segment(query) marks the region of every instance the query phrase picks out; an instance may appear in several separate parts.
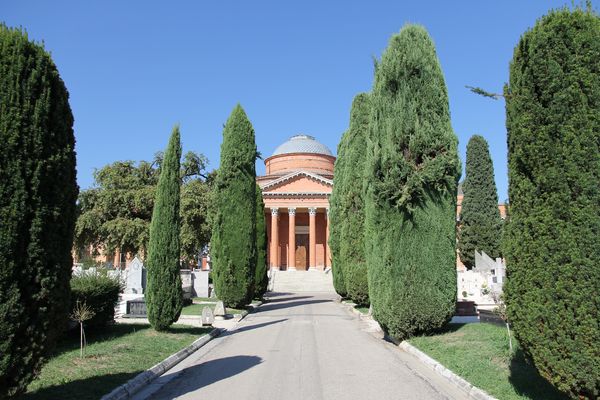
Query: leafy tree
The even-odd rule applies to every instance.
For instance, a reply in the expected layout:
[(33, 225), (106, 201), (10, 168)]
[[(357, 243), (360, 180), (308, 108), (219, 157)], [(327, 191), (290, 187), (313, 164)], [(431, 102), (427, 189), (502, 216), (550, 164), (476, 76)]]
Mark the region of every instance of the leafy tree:
[(220, 165), (215, 184), (215, 204), (216, 210), (211, 243), (211, 251), (213, 266), (213, 280), (217, 296), (229, 307), (240, 307), (246, 305), (252, 299), (255, 274), (256, 252), (256, 182), (255, 161), (257, 156), (254, 129), (242, 107), (238, 103), (224, 126)]
[(598, 291), (600, 272), (600, 17), (591, 11), (561, 9), (542, 17), (531, 30), (524, 33), (515, 49), (510, 68), (510, 80), (505, 90), (507, 115), (510, 213), (505, 246), (508, 279), (505, 288), (508, 316), (524, 352), (530, 357), (542, 376), (573, 398), (585, 397), (595, 400), (600, 394), (600, 298)]
[(181, 179), (180, 172), (181, 149), (179, 128), (177, 125), (173, 130), (164, 158), (157, 187), (150, 229), (150, 236), (148, 250), (147, 268), (148, 272), (145, 297), (149, 323), (158, 331), (164, 331), (180, 317), (183, 301), (183, 294), (180, 275), (180, 186)]
[(471, 269), (474, 265), (474, 251), (483, 251), (492, 258), (501, 257), (500, 240), (502, 233), (502, 221), (498, 207), (498, 197), (494, 177), (493, 165), (487, 142), (482, 136), (474, 135), (469, 141), (467, 148), (466, 177), (463, 186), (464, 195), (462, 204), (458, 245), (460, 257), (465, 266)]
[(341, 214), (344, 218), (340, 222), (340, 261), (342, 266), (346, 290), (349, 298), (358, 304), (365, 305), (369, 304), (367, 273), (367, 266), (365, 260), (364, 229), (365, 212), (362, 186), (364, 178), (365, 148), (367, 140), (370, 109), (369, 94), (363, 93), (356, 96), (352, 105), (349, 130), (345, 133), (347, 137), (346, 142), (347, 147), (344, 153), (345, 159), (344, 164), (349, 167), (344, 170), (343, 192), (341, 194)]
[(2, 144), (0, 152), (0, 398), (7, 398), (23, 392), (42, 366), (57, 337), (68, 321), (70, 298), (69, 283), (72, 265), (71, 250), (76, 213), (76, 201), (78, 190), (76, 182), (73, 118), (68, 100), (69, 94), (48, 52), (40, 45), (29, 41), (25, 32), (0, 24), (0, 140)]
[(371, 96), (372, 110), (370, 115), (366, 178), (366, 227), (365, 244), (368, 269), (369, 296), (375, 317), (393, 338), (403, 339), (419, 333), (429, 332), (444, 325), (454, 313), (456, 297), (456, 242), (455, 225), (456, 189), (461, 166), (457, 153), (457, 139), (451, 128), (447, 91), (433, 42), (424, 28), (416, 25), (407, 25), (398, 34), (393, 36), (376, 69), (374, 86)]
[(260, 299), (266, 293), (268, 286), (268, 270), (266, 253), (267, 255), (267, 240), (265, 214), (265, 208), (262, 196), (262, 191), (257, 184), (256, 189), (256, 266), (254, 284), (254, 297)]
[[(138, 163), (131, 161), (118, 161), (102, 168), (94, 173), (95, 184), (93, 188), (81, 192), (79, 198), (79, 215), (75, 232), (76, 247), (81, 248), (90, 246), (97, 251), (108, 253), (118, 250), (132, 254), (140, 254), (144, 259), (149, 239), (149, 229), (157, 183), (159, 178), (163, 155), (159, 151), (152, 162), (142, 161)], [(182, 180), (181, 195), (181, 231), (180, 238), (182, 259), (195, 264), (198, 255), (210, 239), (209, 213), (208, 209), (210, 200), (208, 183), (202, 179), (209, 176), (204, 173), (207, 160), (203, 155), (187, 151), (181, 163), (180, 176)]]
[(333, 189), (330, 199), (330, 216), (329, 214), (330, 230), (329, 246), (331, 250), (333, 282), (334, 288), (341, 297), (347, 297), (346, 283), (344, 277), (344, 266), (341, 257), (341, 229), (345, 216), (343, 212), (342, 204), (345, 192), (344, 181), (345, 166), (348, 137), (347, 133), (344, 133), (338, 145), (337, 156), (334, 167)]

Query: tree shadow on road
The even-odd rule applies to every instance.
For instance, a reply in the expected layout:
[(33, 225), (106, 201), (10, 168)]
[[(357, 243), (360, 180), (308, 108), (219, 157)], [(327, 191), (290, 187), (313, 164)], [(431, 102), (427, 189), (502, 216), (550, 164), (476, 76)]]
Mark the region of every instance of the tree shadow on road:
[(287, 297), (274, 299), (270, 299), (265, 302), (265, 304), (267, 304), (279, 302), (283, 302), (297, 300), (301, 300), (305, 299), (314, 298), (311, 296), (296, 296), (292, 297)]
[(247, 325), (231, 331), (227, 331), (220, 336), (229, 336), (234, 334), (243, 332), (256, 329), (286, 321), (288, 319), (280, 319), (278, 320), (272, 321), (256, 324), (251, 325)]
[(326, 303), (334, 301), (330, 299), (321, 299), (307, 300), (284, 302), (283, 299), (281, 301), (273, 303), (270, 302), (263, 305), (258, 309), (258, 312), (262, 312), (274, 310), (277, 310), (294, 307), (305, 305), (313, 304)]
[(226, 357), (208, 361), (195, 365), (189, 367), (183, 370), (181, 375), (176, 379), (168, 384), (156, 395), (151, 398), (158, 398), (162, 399), (179, 397), (215, 383), (224, 380), (241, 373), (263, 362), (261, 357), (256, 356), (238, 355), (239, 356)]

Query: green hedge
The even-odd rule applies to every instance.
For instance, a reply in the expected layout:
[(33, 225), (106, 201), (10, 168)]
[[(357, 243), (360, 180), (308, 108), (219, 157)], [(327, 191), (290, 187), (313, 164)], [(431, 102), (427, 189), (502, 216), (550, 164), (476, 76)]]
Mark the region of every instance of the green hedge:
[(92, 309), (96, 315), (85, 324), (92, 327), (104, 326), (108, 323), (114, 320), (114, 313), (122, 286), (118, 278), (113, 278), (105, 274), (97, 272), (98, 273), (84, 273), (74, 276), (71, 280), (71, 312), (77, 302), (84, 303)]
[(505, 92), (507, 115), (510, 213), (504, 251), (507, 262), (507, 280), (505, 288), (508, 315), (520, 344), (542, 375), (560, 390), (575, 398), (597, 399), (600, 394), (600, 298), (598, 290), (600, 274), (600, 18), (594, 12), (564, 9), (552, 12), (538, 21), (534, 28), (524, 34), (515, 49), (510, 68), (510, 80)]
[(397, 35), (393, 36), (376, 69), (371, 101), (365, 181), (367, 186), (365, 194), (366, 226), (365, 243), (369, 292), (374, 317), (392, 337), (402, 340), (414, 335), (430, 332), (443, 326), (454, 315), (456, 296), (456, 251), (455, 216), (457, 180), (460, 174), (460, 163), (457, 152), (457, 139), (451, 127), (447, 90), (433, 43), (424, 27), (408, 25)]

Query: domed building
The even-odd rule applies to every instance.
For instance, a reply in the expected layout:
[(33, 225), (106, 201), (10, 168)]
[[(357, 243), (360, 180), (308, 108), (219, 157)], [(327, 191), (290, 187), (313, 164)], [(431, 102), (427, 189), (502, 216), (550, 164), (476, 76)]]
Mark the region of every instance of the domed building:
[(329, 199), (333, 186), (333, 174), (335, 158), (329, 148), (308, 135), (297, 135), (292, 137), (278, 147), (271, 156), (265, 159), (266, 175), (257, 177), (258, 183), (262, 190), (265, 205), (268, 245), (268, 265), (275, 270), (306, 270), (311, 269), (324, 270), (331, 267), (331, 258), (328, 245), (329, 233), (328, 213), (329, 209)]

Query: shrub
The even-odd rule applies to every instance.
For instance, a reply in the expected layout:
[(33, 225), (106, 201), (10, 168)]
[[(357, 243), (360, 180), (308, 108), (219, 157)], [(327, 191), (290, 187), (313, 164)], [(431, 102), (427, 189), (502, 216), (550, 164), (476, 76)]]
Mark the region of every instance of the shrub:
[(0, 24), (0, 354), (0, 398), (16, 395), (23, 391), (41, 368), (45, 358), (68, 323), (73, 234), (76, 216), (76, 201), (78, 190), (76, 179), (75, 141), (73, 131), (73, 118), (68, 100), (69, 94), (48, 52), (40, 45), (29, 41), (25, 32)]
[(600, 298), (598, 291), (600, 272), (600, 18), (590, 11), (564, 9), (551, 12), (539, 20), (533, 28), (525, 33), (516, 47), (510, 67), (509, 83), (505, 90), (507, 115), (510, 213), (504, 251), (507, 262), (507, 279), (505, 290), (508, 318), (524, 351), (547, 380), (573, 398), (584, 397), (595, 399), (600, 395)]
[(340, 261), (343, 266), (345, 285), (348, 297), (359, 305), (369, 305), (367, 270), (367, 265), (365, 261), (364, 229), (364, 221), (365, 217), (363, 189), (365, 154), (365, 148), (367, 140), (370, 106), (369, 95), (363, 92), (355, 97), (352, 105), (349, 130), (344, 134), (348, 136), (346, 152), (342, 155), (346, 158), (344, 164), (348, 166), (344, 171), (343, 189), (340, 195), (341, 199), (341, 214), (343, 219), (340, 223)]
[(149, 322), (156, 331), (164, 331), (179, 318), (183, 305), (183, 292), (180, 274), (181, 245), (180, 238), (180, 167), (181, 149), (179, 128), (177, 125), (173, 130), (166, 150), (157, 187), (150, 229), (147, 265), (147, 286), (145, 297)]
[(71, 305), (70, 309), (73, 310), (78, 302), (81, 304), (86, 304), (94, 313), (93, 318), (86, 322), (86, 325), (92, 327), (101, 327), (106, 325), (114, 320), (115, 308), (118, 302), (119, 294), (122, 289), (122, 285), (118, 278), (112, 278), (105, 273), (97, 272), (93, 273), (89, 272), (83, 272), (78, 275), (73, 276), (71, 280)]
[(256, 180), (255, 163), (257, 152), (253, 127), (242, 107), (238, 104), (233, 110), (224, 127), (221, 149), (220, 165), (214, 186), (216, 215), (213, 222), (213, 233), (211, 243), (211, 251), (213, 266), (213, 276), (216, 294), (229, 308), (243, 308), (252, 299), (255, 276), (256, 250)]
[(416, 334), (428, 332), (442, 327), (454, 314), (456, 298), (456, 235), (455, 231), (456, 191), (460, 168), (457, 150), (457, 139), (451, 128), (447, 91), (433, 42), (423, 27), (408, 25), (393, 37), (376, 68), (374, 85), (371, 97), (372, 110), (370, 115), (365, 182), (367, 186), (365, 199), (366, 219), (365, 249), (368, 268), (369, 295), (374, 316), (391, 336), (401, 340)]
[(258, 185), (256, 187), (256, 258), (257, 256), (254, 285), (254, 297), (257, 299), (261, 299), (266, 292), (268, 287), (268, 274), (266, 252), (267, 254), (267, 240), (264, 204), (262, 197), (262, 191)]
[(330, 232), (329, 245), (331, 253), (332, 263), (333, 284), (336, 292), (342, 297), (347, 297), (346, 283), (344, 276), (344, 266), (341, 257), (341, 229), (344, 218), (342, 204), (342, 200), (344, 196), (344, 178), (346, 154), (348, 136), (345, 132), (338, 145), (337, 152), (337, 158), (334, 165), (333, 189), (330, 199), (330, 213), (329, 218), (330, 226), (329, 228)]

